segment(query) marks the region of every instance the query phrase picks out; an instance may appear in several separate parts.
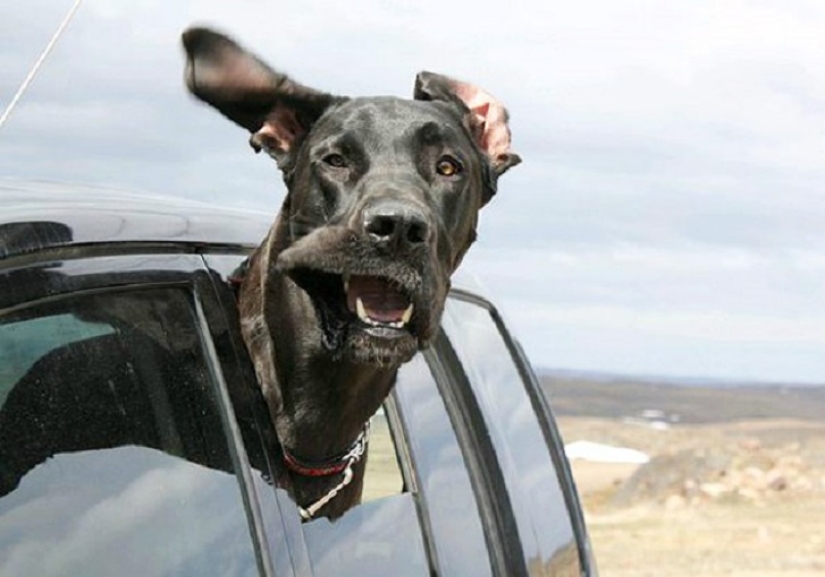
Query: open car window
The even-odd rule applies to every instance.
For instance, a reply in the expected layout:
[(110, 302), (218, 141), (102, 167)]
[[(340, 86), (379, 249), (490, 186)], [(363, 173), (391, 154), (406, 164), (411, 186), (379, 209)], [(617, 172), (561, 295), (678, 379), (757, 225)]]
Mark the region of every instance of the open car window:
[[(365, 485), (369, 490), (364, 496), (374, 498), (350, 510), (335, 522), (319, 519), (303, 524), (303, 528), (314, 572), (319, 577), (409, 575), (471, 575), (480, 577), (493, 574), (485, 529), (480, 515), (475, 486), (469, 475), (462, 447), (433, 372), (431, 355), (420, 354), (400, 368), (394, 390), (383, 411), (374, 417), (373, 431), (376, 437), (372, 439), (368, 463)], [(388, 496), (377, 498), (386, 487)]]
[(495, 449), (515, 516), (516, 526), (528, 565), (553, 574), (581, 574), (580, 554), (571, 514), (559, 476), (559, 468), (548, 445), (548, 438), (536, 416), (540, 411), (531, 395), (501, 324), (488, 304), (469, 298), (450, 298), (441, 323), (457, 358), (465, 370), (468, 382), (483, 413), (492, 443)]
[[(398, 574), (401, 567), (404, 575), (425, 577), (431, 575), (431, 560), (426, 547), (427, 530), (422, 521), (420, 498), (413, 475), (410, 459), (406, 451), (406, 439), (392, 403), (386, 403), (387, 410), (380, 411), (372, 420), (372, 430), (365, 477), (365, 489), (363, 503), (351, 509), (335, 522), (320, 518), (303, 524), (303, 530), (314, 573), (318, 577), (340, 577), (351, 575), (366, 577)], [(424, 362), (419, 355), (413, 362), (401, 368), (396, 388), (409, 380), (412, 368)]]
[(4, 368), (0, 373), (0, 575), (258, 575), (258, 567), (240, 489), (194, 316), (190, 293), (182, 287), (98, 292), (41, 301), (0, 315), (0, 348)]

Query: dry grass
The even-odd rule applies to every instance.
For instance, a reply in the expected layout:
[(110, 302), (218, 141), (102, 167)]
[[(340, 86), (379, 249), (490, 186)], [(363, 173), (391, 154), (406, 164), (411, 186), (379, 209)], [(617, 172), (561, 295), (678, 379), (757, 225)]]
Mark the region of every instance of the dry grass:
[(825, 574), (825, 537), (823, 526), (825, 518), (825, 502), (821, 499), (807, 499), (799, 501), (780, 501), (761, 506), (715, 503), (675, 509), (644, 505), (608, 512), (590, 512), (586, 517), (601, 577), (633, 577), (658, 576), (678, 577), (713, 576), (756, 577), (806, 577)]
[(725, 498), (687, 498), (677, 493), (661, 494), (627, 503), (617, 502), (616, 495), (636, 471), (636, 466), (573, 462), (574, 475), (584, 502), (589, 530), (601, 577), (685, 576), (784, 577), (806, 577), (825, 574), (825, 471), (822, 467), (825, 443), (825, 425), (802, 421), (762, 421), (675, 427), (665, 432), (605, 419), (567, 417), (560, 422), (563, 434), (570, 441), (580, 438), (640, 449), (654, 455), (705, 454), (723, 447), (745, 447), (752, 452), (755, 445), (760, 455), (775, 455), (790, 449), (800, 456), (802, 473), (814, 480), (813, 486), (804, 490), (768, 491), (747, 499), (729, 495)]

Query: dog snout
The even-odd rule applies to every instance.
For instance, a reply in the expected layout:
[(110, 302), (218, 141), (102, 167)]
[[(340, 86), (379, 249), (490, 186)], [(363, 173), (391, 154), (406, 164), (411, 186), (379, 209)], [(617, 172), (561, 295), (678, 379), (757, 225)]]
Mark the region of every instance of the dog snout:
[(424, 212), (414, 204), (393, 199), (385, 199), (373, 203), (364, 210), (362, 221), (364, 230), (374, 242), (382, 243), (397, 249), (413, 249), (429, 242), (431, 233), (431, 226)]

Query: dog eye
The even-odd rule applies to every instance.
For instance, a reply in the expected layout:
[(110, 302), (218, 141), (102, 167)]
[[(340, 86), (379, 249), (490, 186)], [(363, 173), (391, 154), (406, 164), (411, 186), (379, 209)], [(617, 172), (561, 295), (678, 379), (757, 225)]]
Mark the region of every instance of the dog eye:
[(448, 156), (443, 156), (438, 161), (436, 165), (436, 171), (443, 176), (454, 176), (458, 174), (462, 171), (462, 167), (456, 159)]
[(323, 160), (326, 164), (336, 168), (343, 168), (347, 166), (345, 158), (341, 154), (333, 153), (324, 157)]

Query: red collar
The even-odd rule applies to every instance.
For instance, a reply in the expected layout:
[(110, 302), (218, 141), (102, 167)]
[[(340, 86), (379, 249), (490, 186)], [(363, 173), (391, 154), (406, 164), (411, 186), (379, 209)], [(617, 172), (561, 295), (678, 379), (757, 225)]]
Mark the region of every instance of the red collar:
[(367, 422), (359, 435), (344, 453), (322, 460), (312, 461), (302, 458), (289, 451), (286, 447), (282, 447), (283, 459), (287, 469), (302, 476), (313, 477), (322, 477), (336, 475), (342, 473), (350, 466), (359, 461), (366, 451), (369, 438), (369, 422)]

